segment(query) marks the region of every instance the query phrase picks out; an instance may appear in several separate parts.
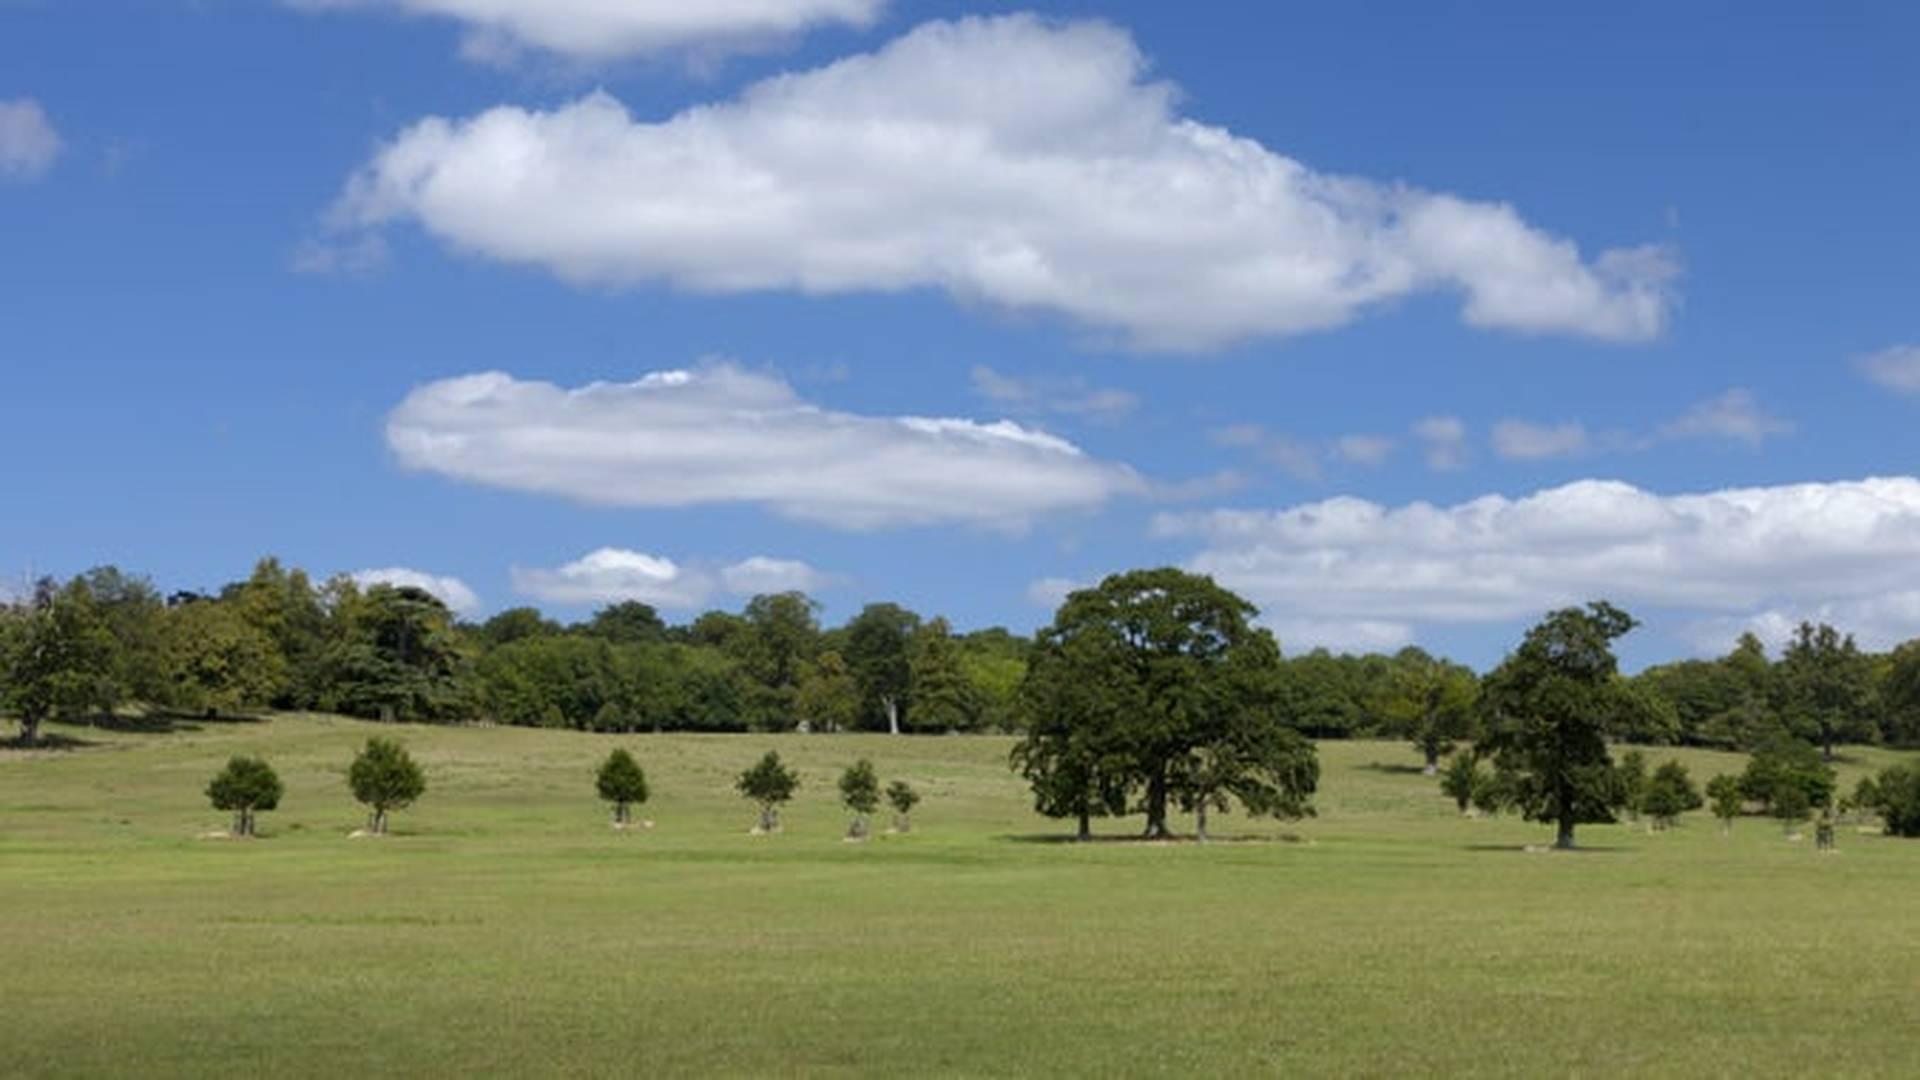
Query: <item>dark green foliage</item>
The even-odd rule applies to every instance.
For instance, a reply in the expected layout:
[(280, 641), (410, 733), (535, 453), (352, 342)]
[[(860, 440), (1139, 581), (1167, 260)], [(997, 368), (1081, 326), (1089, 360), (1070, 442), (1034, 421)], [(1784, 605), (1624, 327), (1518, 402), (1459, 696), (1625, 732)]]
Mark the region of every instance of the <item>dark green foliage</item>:
[(1471, 737), (1474, 708), (1479, 694), (1479, 681), (1469, 668), (1434, 658), (1419, 648), (1410, 647), (1395, 655), (1386, 691), (1374, 705), (1394, 733), (1409, 740), (1424, 758), (1427, 776), (1437, 773), (1439, 760), (1453, 751), (1457, 741)]
[(860, 689), (863, 727), (898, 732), (908, 708), (912, 678), (910, 646), (921, 620), (918, 615), (892, 603), (868, 604), (847, 626), (840, 650)]
[(423, 772), (401, 745), (391, 740), (376, 737), (370, 739), (351, 765), (348, 778), (350, 788), (356, 800), (370, 808), (369, 832), (379, 835), (387, 833), (387, 813), (409, 806), (426, 792), (426, 784)]
[(1778, 710), (1791, 731), (1819, 745), (1826, 760), (1832, 760), (1834, 746), (1840, 741), (1872, 739), (1877, 733), (1873, 718), (1873, 692), (1870, 666), (1850, 635), (1843, 635), (1829, 625), (1802, 623), (1786, 648), (1773, 678)]
[(1319, 770), (1311, 745), (1285, 724), (1285, 696), (1277, 646), (1270, 635), (1251, 626), (1252, 606), (1207, 578), (1164, 569), (1120, 574), (1068, 597), (1049, 627), (1040, 632), (1022, 693), (1029, 718), (1029, 733), (1013, 752), (1013, 763), (1031, 782), (1041, 813), (1079, 817), (1083, 837), (1093, 815), (1118, 812), (1136, 794), (1151, 836), (1166, 836), (1168, 809), (1175, 803), (1193, 810), (1204, 833), (1206, 811), (1238, 798), (1250, 812), (1292, 817), (1308, 813)]
[(536, 609), (528, 607), (518, 607), (503, 611), (489, 619), (477, 629), (477, 636), (490, 647), (497, 647), (528, 639), (558, 635), (565, 630), (559, 624), (547, 619)]
[(768, 751), (766, 755), (737, 778), (735, 787), (740, 794), (759, 805), (760, 809), (760, 831), (771, 832), (779, 828), (777, 810), (779, 805), (791, 799), (800, 786), (799, 777), (783, 764), (777, 751)]
[(1887, 835), (1911, 838), (1920, 836), (1920, 768), (1910, 765), (1893, 766), (1883, 771), (1866, 794), (1871, 801), (1867, 804), (1883, 818)]
[(881, 795), (878, 775), (870, 760), (862, 758), (846, 769), (837, 784), (842, 804), (853, 814), (849, 836), (864, 837), (867, 832), (867, 818), (879, 807)]
[(1528, 819), (1556, 823), (1556, 847), (1571, 848), (1576, 824), (1611, 822), (1623, 800), (1604, 738), (1622, 712), (1632, 708), (1619, 678), (1611, 643), (1636, 625), (1630, 616), (1605, 602), (1556, 611), (1528, 632), (1521, 646), (1484, 680), (1481, 702), (1485, 734), (1477, 748), (1513, 779), (1515, 802)]
[(1640, 800), (1641, 809), (1660, 828), (1670, 828), (1683, 813), (1699, 809), (1703, 804), (1701, 793), (1692, 781), (1686, 767), (1678, 761), (1667, 761), (1657, 768), (1646, 784)]
[(1485, 816), (1496, 816), (1518, 806), (1520, 785), (1515, 775), (1509, 771), (1494, 769), (1479, 772), (1475, 777), (1472, 799), (1475, 810)]
[(1745, 799), (1758, 802), (1771, 813), (1783, 799), (1790, 806), (1809, 808), (1826, 806), (1835, 793), (1836, 778), (1833, 769), (1822, 760), (1820, 752), (1807, 742), (1781, 734), (1755, 750), (1740, 781), (1741, 794)]
[(579, 628), (580, 633), (618, 645), (635, 645), (658, 644), (667, 641), (667, 627), (654, 608), (640, 601), (623, 601), (603, 608), (596, 613), (587, 624)]
[(1616, 768), (1616, 780), (1621, 807), (1636, 816), (1640, 813), (1642, 800), (1647, 789), (1648, 781), (1647, 763), (1644, 753), (1638, 750), (1629, 750), (1622, 757)]
[(318, 703), (324, 709), (369, 719), (406, 722), (468, 719), (476, 709), (466, 676), (467, 662), (455, 633), (452, 615), (441, 601), (420, 588), (376, 584), (362, 593), (349, 582), (336, 582), (332, 635), (321, 657)]
[(858, 722), (861, 711), (860, 688), (840, 655), (833, 651), (824, 651), (802, 673), (796, 696), (796, 707), (800, 720), (812, 730), (830, 732), (853, 728)]
[(20, 740), (25, 746), (36, 743), (41, 725), (49, 719), (79, 720), (111, 712), (121, 699), (116, 641), (86, 580), (76, 579), (64, 588), (47, 579), (38, 583), (31, 598), (11, 611), (5, 671), (0, 673), (0, 707), (13, 714), (20, 723)]
[(624, 824), (631, 822), (630, 806), (647, 802), (650, 795), (648, 784), (643, 770), (633, 756), (623, 748), (615, 748), (601, 766), (596, 777), (596, 789), (600, 799), (614, 804), (614, 822)]
[(274, 771), (262, 757), (236, 756), (230, 759), (226, 766), (208, 785), (206, 794), (215, 809), (234, 813), (233, 836), (250, 838), (256, 834), (255, 819), (256, 812), (276, 810), (283, 793), (282, 783)]
[(895, 831), (903, 833), (911, 830), (910, 816), (915, 807), (923, 800), (920, 794), (904, 780), (895, 780), (889, 784), (886, 790), (886, 798), (895, 813), (894, 826)]
[(909, 730), (931, 732), (970, 731), (978, 726), (978, 706), (962, 665), (960, 651), (945, 618), (934, 617), (917, 628), (909, 643), (909, 682), (912, 706), (908, 719)]

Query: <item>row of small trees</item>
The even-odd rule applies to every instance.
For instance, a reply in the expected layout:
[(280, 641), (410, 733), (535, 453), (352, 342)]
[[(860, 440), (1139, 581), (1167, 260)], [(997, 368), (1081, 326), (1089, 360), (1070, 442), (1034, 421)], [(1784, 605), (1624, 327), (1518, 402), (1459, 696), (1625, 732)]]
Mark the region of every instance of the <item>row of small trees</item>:
[[(369, 740), (348, 769), (348, 782), (354, 798), (369, 809), (368, 833), (381, 836), (388, 832), (388, 813), (411, 805), (426, 792), (425, 774), (407, 751), (395, 741), (376, 737)], [(258, 813), (276, 810), (285, 793), (282, 780), (262, 756), (234, 756), (205, 790), (213, 808), (235, 814), (231, 832), (238, 837), (255, 837)], [(777, 752), (771, 751), (739, 776), (735, 789), (760, 806), (759, 832), (779, 830), (778, 808), (792, 798), (800, 786), (799, 776), (782, 762)], [(632, 807), (648, 802), (651, 792), (644, 770), (629, 751), (616, 747), (600, 767), (596, 776), (596, 793), (613, 807), (613, 823), (620, 828), (632, 824)], [(854, 815), (848, 837), (859, 839), (868, 835), (868, 820), (879, 807), (883, 793), (873, 762), (862, 757), (844, 772), (838, 783), (842, 804)], [(895, 812), (894, 831), (911, 831), (910, 815), (922, 798), (905, 780), (894, 780), (883, 794)]]
[[(764, 834), (780, 831), (778, 809), (791, 799), (801, 786), (798, 774), (784, 764), (776, 750), (768, 753), (736, 779), (736, 790), (759, 806), (760, 814), (755, 833)], [(843, 772), (837, 784), (841, 803), (852, 815), (848, 833), (848, 839), (864, 839), (870, 832), (869, 819), (880, 808), (882, 793), (878, 774), (871, 760), (861, 758)], [(910, 814), (922, 799), (919, 793), (904, 780), (894, 780), (885, 788), (884, 797), (895, 812), (893, 831), (905, 833), (911, 830)]]

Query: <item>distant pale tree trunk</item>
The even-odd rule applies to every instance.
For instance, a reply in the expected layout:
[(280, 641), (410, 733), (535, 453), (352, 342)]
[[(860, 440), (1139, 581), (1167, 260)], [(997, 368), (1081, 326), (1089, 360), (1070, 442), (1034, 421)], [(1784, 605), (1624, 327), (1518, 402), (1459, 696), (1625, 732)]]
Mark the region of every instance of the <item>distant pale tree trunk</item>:
[(1207, 843), (1209, 838), (1207, 829), (1208, 815), (1207, 800), (1203, 798), (1196, 805), (1196, 840), (1201, 843)]
[(882, 698), (883, 707), (889, 724), (889, 732), (893, 735), (900, 735), (900, 731), (898, 702), (895, 697), (889, 695)]

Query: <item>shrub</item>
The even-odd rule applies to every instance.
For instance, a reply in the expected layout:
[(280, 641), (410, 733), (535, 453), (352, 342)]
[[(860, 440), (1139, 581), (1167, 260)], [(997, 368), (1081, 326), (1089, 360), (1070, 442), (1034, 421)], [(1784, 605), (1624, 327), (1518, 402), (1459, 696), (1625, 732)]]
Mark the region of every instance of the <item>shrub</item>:
[(921, 800), (919, 793), (905, 781), (896, 780), (889, 785), (886, 792), (887, 800), (895, 811), (894, 830), (903, 834), (911, 830), (910, 814)]
[(1647, 783), (1641, 798), (1642, 810), (1661, 828), (1670, 827), (1682, 813), (1698, 809), (1704, 804), (1700, 792), (1693, 783), (1685, 766), (1677, 761), (1668, 761), (1659, 766)]
[(1887, 835), (1903, 837), (1920, 837), (1920, 768), (1909, 766), (1894, 766), (1882, 772), (1872, 786), (1873, 798), (1872, 806), (1882, 815)]

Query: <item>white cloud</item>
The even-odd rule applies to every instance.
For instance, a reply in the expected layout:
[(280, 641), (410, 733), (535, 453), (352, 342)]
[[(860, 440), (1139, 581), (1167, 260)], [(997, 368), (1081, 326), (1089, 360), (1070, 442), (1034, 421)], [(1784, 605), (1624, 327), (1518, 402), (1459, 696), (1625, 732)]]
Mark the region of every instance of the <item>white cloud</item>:
[(714, 362), (691, 371), (659, 372), (630, 383), (595, 383), (571, 390), (494, 372), (428, 383), (412, 391), (388, 418), (387, 441), (404, 466), (474, 482), (612, 506), (673, 507), (723, 503), (755, 503), (791, 517), (854, 530), (908, 524), (957, 523), (1016, 530), (1047, 512), (1094, 509), (1116, 495), (1146, 493), (1146, 484), (1129, 467), (1095, 460), (1062, 439), (1012, 423), (917, 417), (873, 417), (837, 412), (806, 403), (785, 381)]
[(1411, 428), (1412, 435), (1421, 443), (1427, 467), (1436, 471), (1454, 471), (1464, 467), (1467, 459), (1466, 441), (1467, 431), (1464, 421), (1452, 416), (1434, 416), (1417, 421)]
[(1013, 376), (984, 365), (975, 365), (970, 374), (975, 394), (1017, 412), (1061, 414), (1108, 422), (1119, 420), (1132, 413), (1140, 403), (1137, 395), (1124, 390), (1092, 387), (1083, 377)]
[(809, 594), (824, 590), (832, 585), (832, 579), (804, 562), (755, 556), (723, 568), (720, 573), (721, 582), (726, 591), (739, 596), (750, 596), (798, 591)]
[(1413, 642), (1414, 628), (1403, 622), (1384, 620), (1345, 620), (1273, 619), (1263, 618), (1258, 621), (1273, 632), (1287, 655), (1297, 655), (1321, 648), (1338, 653), (1390, 653)]
[(601, 548), (559, 568), (511, 570), (515, 591), (551, 603), (571, 605), (602, 605), (635, 600), (665, 609), (688, 610), (703, 607), (716, 592), (745, 597), (763, 593), (793, 591), (814, 592), (831, 586), (832, 578), (803, 562), (757, 556), (717, 568), (680, 564), (669, 558), (620, 548)]
[(1009, 308), (1060, 314), (1147, 348), (1192, 349), (1333, 328), (1393, 299), (1435, 290), (1462, 295), (1464, 321), (1478, 327), (1638, 342), (1661, 334), (1671, 309), (1672, 258), (1654, 247), (1611, 250), (1586, 259), (1573, 242), (1528, 225), (1512, 207), (1365, 179), (1322, 174), (1250, 140), (1177, 114), (1175, 87), (1145, 79), (1146, 61), (1126, 32), (1100, 22), (1057, 22), (1024, 15), (926, 24), (876, 52), (756, 84), (733, 100), (690, 109), (657, 123), (637, 119), (604, 92), (547, 111), (502, 106), (468, 119), (428, 118), (403, 131), (350, 180), (333, 217), (345, 230), (412, 221), (460, 252), (542, 268), (573, 282), (615, 286), (662, 282), (709, 293), (780, 290), (827, 294), (931, 288)]
[(46, 174), (62, 151), (63, 141), (52, 125), (41, 105), (35, 99), (0, 100), (0, 179), (31, 180)]
[(1050, 610), (1057, 609), (1071, 593), (1090, 587), (1087, 583), (1061, 577), (1045, 577), (1032, 582), (1026, 590), (1027, 601), (1034, 606)]
[(1771, 609), (1743, 617), (1722, 617), (1699, 620), (1682, 629), (1682, 636), (1703, 655), (1721, 655), (1729, 651), (1743, 632), (1753, 632), (1775, 655), (1785, 647), (1801, 622), (1826, 623), (1854, 636), (1863, 649), (1885, 650), (1920, 635), (1920, 589), (1787, 609)]
[(288, 0), (293, 6), (311, 10), (375, 8), (458, 20), (469, 29), (463, 52), (475, 59), (505, 58), (529, 48), (593, 62), (601, 62), (677, 49), (697, 49), (709, 52), (753, 51), (778, 43), (816, 26), (836, 24), (860, 27), (871, 25), (885, 7), (885, 0)]
[(395, 567), (382, 569), (361, 570), (348, 575), (363, 589), (378, 584), (384, 584), (396, 587), (411, 587), (423, 590), (439, 599), (454, 613), (464, 616), (475, 614), (481, 607), (480, 597), (472, 589), (457, 577), (441, 576), (406, 568)]
[(1576, 423), (1541, 425), (1515, 420), (1505, 420), (1494, 425), (1492, 435), (1495, 452), (1503, 458), (1511, 460), (1536, 460), (1580, 454), (1590, 447), (1589, 437), (1583, 425)]
[(1859, 369), (1870, 381), (1903, 394), (1920, 394), (1920, 345), (1898, 345), (1862, 357), (1856, 362)]
[(1791, 422), (1765, 413), (1750, 390), (1735, 388), (1699, 404), (1677, 419), (1662, 426), (1659, 433), (1665, 439), (1714, 438), (1733, 440), (1757, 449), (1768, 437), (1792, 433), (1796, 428)]
[(1718, 491), (1665, 497), (1616, 482), (1586, 480), (1514, 500), (1492, 495), (1447, 508), (1419, 502), (1393, 509), (1355, 498), (1338, 498), (1281, 510), (1160, 514), (1153, 528), (1158, 536), (1199, 538), (1203, 545), (1188, 564), (1248, 596), (1276, 620), (1391, 623), (1486, 623), (1531, 617), (1558, 606), (1604, 597), (1627, 605), (1690, 613), (1695, 620), (1732, 625), (1779, 612), (1834, 612), (1870, 624), (1877, 640), (1920, 632), (1920, 599), (1913, 591), (1913, 567), (1920, 564), (1920, 478), (1896, 478)]
[(1396, 447), (1396, 441), (1388, 437), (1356, 434), (1344, 436), (1335, 441), (1334, 455), (1345, 462), (1370, 466), (1383, 465)]

